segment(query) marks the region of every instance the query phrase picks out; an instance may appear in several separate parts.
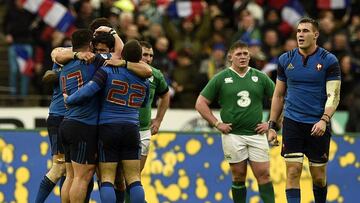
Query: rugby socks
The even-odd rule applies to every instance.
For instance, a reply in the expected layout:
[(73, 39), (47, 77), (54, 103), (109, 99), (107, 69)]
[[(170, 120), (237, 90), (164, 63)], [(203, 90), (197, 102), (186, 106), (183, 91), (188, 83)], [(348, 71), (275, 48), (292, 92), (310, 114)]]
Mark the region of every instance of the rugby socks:
[(112, 203), (116, 203), (116, 197), (114, 189), (114, 185), (112, 183), (108, 182), (103, 182), (102, 184), (101, 182), (100, 193), (101, 202)]
[(126, 188), (125, 197), (125, 203), (130, 203), (130, 192), (128, 188)]
[(114, 189), (116, 197), (116, 203), (123, 203), (125, 198), (125, 191), (117, 190), (119, 189)]
[(296, 189), (295, 188), (291, 189), (286, 189), (286, 193), (287, 201), (289, 203), (300, 203), (301, 198), (300, 197), (300, 189)]
[(51, 192), (55, 186), (56, 184), (51, 181), (47, 176), (44, 176), (44, 177), (41, 182), (39, 188), (36, 198), (35, 203), (41, 203), (45, 202), (46, 199)]
[(85, 201), (87, 203), (89, 202), (91, 195), (91, 193), (93, 190), (94, 183), (93, 178), (92, 178), (89, 183), (88, 185), (87, 192), (86, 196)]
[(264, 203), (275, 203), (275, 198), (274, 191), (273, 187), (272, 182), (268, 182), (268, 183), (260, 185), (259, 186), (259, 190), (261, 198), (262, 199)]
[(145, 197), (144, 190), (142, 186), (140, 181), (137, 181), (132, 183), (126, 188), (129, 188), (130, 200), (131, 203), (144, 203), (145, 201)]
[(232, 187), (231, 187), (233, 199), (234, 203), (245, 203), (246, 201), (246, 196), (247, 192), (245, 184), (245, 182), (237, 182), (233, 181), (232, 183)]
[(327, 189), (327, 185), (323, 186), (325, 187), (318, 186), (313, 184), (313, 190), (315, 201), (315, 203), (326, 203)]

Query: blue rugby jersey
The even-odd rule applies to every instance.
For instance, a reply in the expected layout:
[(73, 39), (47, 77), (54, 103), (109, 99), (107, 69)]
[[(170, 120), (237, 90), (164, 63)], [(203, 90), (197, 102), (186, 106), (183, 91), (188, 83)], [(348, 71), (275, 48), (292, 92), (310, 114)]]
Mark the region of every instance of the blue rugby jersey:
[(149, 84), (148, 80), (140, 78), (125, 68), (105, 66), (99, 69), (91, 81), (77, 92), (67, 98), (66, 103), (72, 105), (81, 103), (90, 98), (101, 89), (103, 89), (102, 103), (99, 118), (99, 124), (114, 123), (133, 123), (139, 125), (139, 108), (146, 104), (149, 96)]
[[(97, 54), (93, 63), (87, 65), (84, 61), (78, 60), (73, 60), (64, 66), (61, 72), (60, 77), (60, 84), (62, 91), (68, 95), (71, 95), (84, 85), (91, 80), (93, 76), (98, 69), (104, 62), (105, 59), (110, 59), (111, 54)], [(98, 98), (94, 97), (92, 99), (82, 105), (75, 106), (71, 106), (66, 110), (64, 119), (70, 119), (78, 121), (90, 125), (97, 125), (98, 119), (99, 103)]]
[(276, 78), (286, 83), (287, 89), (285, 99), (285, 105), (284, 107), (285, 111), (284, 116), (293, 120), (304, 123), (314, 123), (318, 122), (324, 112), (325, 104), (327, 99), (326, 88), (326, 82), (332, 80), (341, 80), (341, 75), (340, 66), (336, 57), (325, 49), (318, 47), (314, 53), (305, 58), (300, 52), (298, 48), (292, 50), (281, 55), (278, 62), (278, 77)]
[[(58, 82), (53, 85), (53, 92), (51, 102), (49, 108), (49, 113), (50, 115), (59, 116), (64, 116), (65, 114), (66, 109), (64, 103), (63, 97), (61, 89)], [(59, 73), (61, 68), (58, 64), (54, 63), (52, 69), (53, 70), (58, 73), (58, 71)]]

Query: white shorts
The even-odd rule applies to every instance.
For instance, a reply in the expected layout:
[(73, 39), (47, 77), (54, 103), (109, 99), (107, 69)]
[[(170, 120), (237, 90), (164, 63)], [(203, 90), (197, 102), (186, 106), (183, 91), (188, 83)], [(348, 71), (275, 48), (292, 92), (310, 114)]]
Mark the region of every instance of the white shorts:
[(224, 154), (225, 159), (230, 163), (238, 163), (244, 160), (248, 159), (255, 162), (269, 162), (269, 146), (266, 135), (262, 135), (258, 134), (254, 135), (248, 135), (222, 134), (222, 143)]
[(146, 130), (144, 131), (140, 131), (140, 135), (141, 155), (143, 156), (147, 156), (149, 152), (150, 141), (151, 137), (151, 132), (150, 130)]

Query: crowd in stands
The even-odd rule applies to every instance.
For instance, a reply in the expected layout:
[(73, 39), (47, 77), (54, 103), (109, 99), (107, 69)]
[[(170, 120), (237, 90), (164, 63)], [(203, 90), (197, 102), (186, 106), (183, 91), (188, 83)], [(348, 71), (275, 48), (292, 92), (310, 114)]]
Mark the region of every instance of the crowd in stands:
[[(86, 28), (94, 18), (104, 17), (110, 20), (124, 42), (130, 39), (146, 40), (151, 43), (154, 49), (154, 61), (152, 65), (162, 71), (172, 88), (171, 108), (193, 108), (198, 93), (212, 76), (227, 65), (226, 57), (227, 49), (234, 41), (241, 40), (249, 44), (251, 52), (251, 66), (265, 72), (275, 81), (276, 77), (277, 58), (280, 54), (298, 46), (295, 37), (296, 31), (291, 23), (292, 16), (287, 16), (284, 10), (285, 6), (290, 4), (295, 5), (295, 10), (303, 10), (303, 14), (319, 20), (321, 33), (318, 44), (337, 56), (341, 65), (342, 73), (341, 101), (338, 110), (348, 110), (351, 106), (352, 97), (356, 97), (353, 91), (360, 81), (360, 3), (353, 1), (344, 1), (344, 5), (335, 9), (324, 7), (321, 0), (312, 1), (302, 0), (230, 0), (188, 1), (189, 7), (175, 5), (181, 1), (155, 0), (57, 0), (68, 9), (75, 18), (73, 23), (76, 28)], [(22, 7), (21, 0), (1, 1), (7, 7), (3, 22), (3, 31), (7, 45), (24, 45), (34, 62), (32, 72), (18, 71), (14, 67), (16, 46), (9, 50), (9, 85), (12, 89), (11, 94), (27, 95), (29, 86), (33, 86), (34, 94), (51, 94), (50, 88), (45, 86), (41, 83), (41, 78), (44, 72), (52, 67), (50, 52), (54, 47), (63, 46), (70, 46), (69, 35), (53, 28), (38, 15), (32, 13)]]

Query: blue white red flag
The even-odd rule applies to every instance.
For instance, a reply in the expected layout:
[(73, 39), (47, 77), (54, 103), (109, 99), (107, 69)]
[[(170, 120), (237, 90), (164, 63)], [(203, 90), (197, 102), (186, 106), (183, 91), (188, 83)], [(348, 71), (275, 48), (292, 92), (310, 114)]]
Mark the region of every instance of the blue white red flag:
[(285, 6), (283, 8), (281, 12), (282, 19), (287, 23), (292, 26), (295, 27), (300, 19), (305, 15), (305, 12), (303, 7), (301, 3), (297, 0), (289, 0)]
[(317, 0), (317, 8), (320, 9), (344, 9), (350, 6), (350, 0)]
[(58, 2), (53, 0), (22, 0), (23, 5), (25, 9), (31, 12), (40, 16), (45, 23), (61, 32), (67, 33), (67, 32), (71, 31), (75, 28), (74, 27), (73, 23), (75, 19), (67, 8)]
[(19, 71), (23, 74), (28, 76), (32, 76), (34, 68), (34, 63), (32, 57), (26, 49), (22, 46), (15, 45), (16, 58), (17, 64), (18, 62)]
[(203, 9), (202, 1), (174, 1), (169, 4), (167, 10), (167, 15), (168, 13), (169, 17), (176, 18), (176, 17), (185, 18), (191, 16), (197, 15), (198, 14), (202, 14), (204, 7)]

